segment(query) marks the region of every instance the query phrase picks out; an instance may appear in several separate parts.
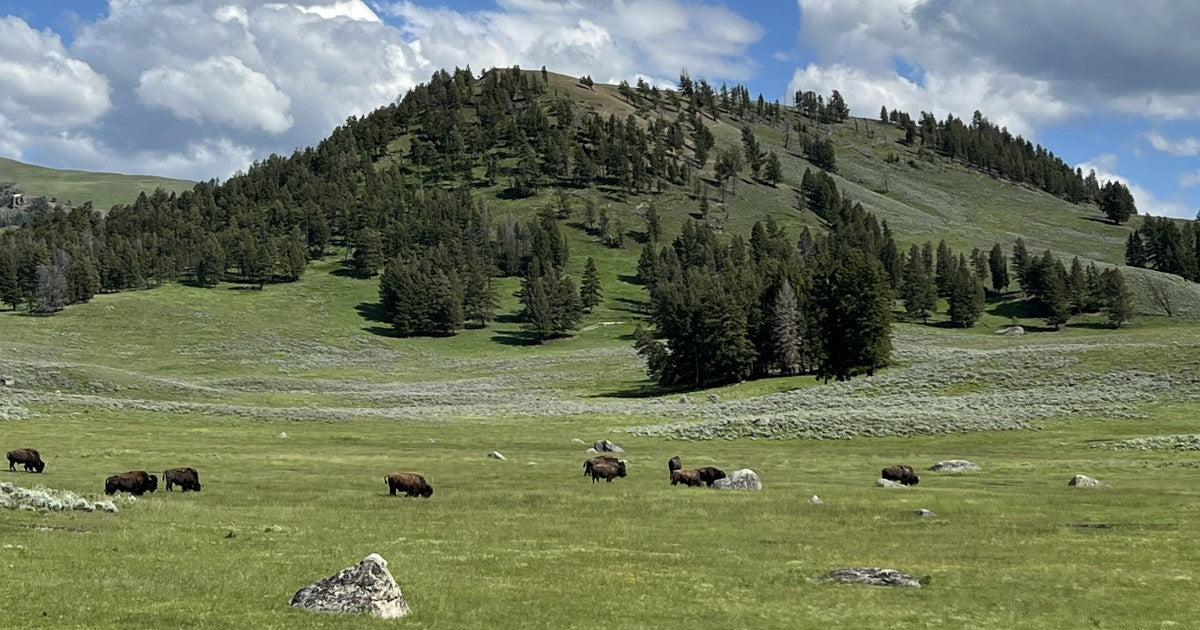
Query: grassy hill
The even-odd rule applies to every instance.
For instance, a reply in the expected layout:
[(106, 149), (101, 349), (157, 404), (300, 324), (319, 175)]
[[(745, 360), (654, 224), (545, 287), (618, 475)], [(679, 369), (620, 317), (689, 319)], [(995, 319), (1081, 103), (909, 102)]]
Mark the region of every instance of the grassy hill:
[[(579, 190), (625, 222), (627, 249), (609, 249), (569, 218), (570, 273), (578, 277), (589, 255), (598, 262), (605, 299), (571, 338), (530, 346), (518, 320), (517, 278), (499, 280), (500, 315), (492, 325), (441, 338), (398, 338), (377, 318), (378, 282), (349, 276), (343, 250), (313, 263), (300, 281), (253, 291), (229, 282), (210, 289), (181, 285), (103, 295), (51, 317), (0, 311), (0, 449), (38, 447), (47, 463), (46, 473), (0, 472), (0, 483), (49, 486), (95, 496), (110, 473), (194, 465), (205, 483), (202, 493), (163, 492), (119, 501), (119, 514), (0, 509), (1, 561), (36, 569), (8, 581), (0, 618), (29, 627), (363, 627), (361, 618), (305, 614), (286, 605), (294, 591), (376, 552), (386, 557), (414, 611), (409, 627), (793, 627), (965, 626), (981, 628), (1186, 625), (1199, 614), (1196, 538), (1195, 437), (1200, 402), (1200, 329), (1187, 320), (1151, 314), (1116, 332), (1089, 316), (1051, 332), (1012, 295), (992, 302), (974, 330), (948, 328), (941, 313), (928, 324), (901, 322), (894, 327), (895, 365), (871, 377), (826, 386), (807, 376), (759, 380), (686, 395), (653, 386), (630, 342), (645, 309), (645, 291), (632, 282), (645, 204), (656, 203), (670, 235), (699, 209), (688, 189), (631, 195), (608, 189)], [(858, 118), (832, 128), (842, 188), (890, 224), (903, 244), (943, 239), (960, 251), (1023, 237), (1031, 248), (1118, 265), (1129, 228), (1097, 222), (1098, 212), (940, 160), (927, 162), (898, 142), (901, 130)], [(821, 220), (794, 207), (795, 188), (807, 162), (784, 149), (782, 132), (760, 125), (755, 131), (784, 161), (785, 181), (776, 188), (743, 180), (713, 215), (726, 234), (746, 234), (755, 220), (772, 216), (793, 234)], [(689, 467), (752, 468), (765, 482), (759, 494), (669, 486), (663, 462), (675, 454)], [(812, 578), (843, 566), (882, 566), (933, 578), (925, 588), (910, 591), (825, 585)], [(596, 485), (579, 475), (587, 446), (604, 437), (626, 448), (630, 477)], [(551, 75), (551, 88), (602, 114), (635, 114), (612, 86), (581, 87), (570, 77)], [(475, 189), (497, 215), (526, 216), (553, 202), (550, 190), (526, 199), (507, 199), (502, 184)], [(436, 489), (430, 500), (388, 497), (382, 476), (397, 470), (421, 471)], [(897, 462), (917, 467), (922, 483), (905, 491), (871, 488), (881, 468)], [(1200, 314), (1195, 285), (1129, 269), (1134, 286), (1168, 281), (1182, 311)], [(984, 470), (959, 476), (923, 470), (951, 457), (973, 460)], [(721, 142), (739, 141), (739, 121), (711, 122)], [(1113, 485), (1093, 491), (1066, 486), (1078, 472)], [(993, 334), (1015, 320), (1029, 331), (1020, 337)], [(918, 507), (938, 513), (932, 520), (913, 516)]]
[(0, 158), (0, 182), (12, 182), (30, 198), (42, 196), (55, 199), (62, 203), (80, 205), (90, 200), (97, 209), (106, 210), (115, 204), (130, 203), (142, 191), (149, 193), (160, 187), (169, 192), (180, 192), (192, 188), (193, 182), (162, 177), (54, 169), (27, 164), (5, 158)]

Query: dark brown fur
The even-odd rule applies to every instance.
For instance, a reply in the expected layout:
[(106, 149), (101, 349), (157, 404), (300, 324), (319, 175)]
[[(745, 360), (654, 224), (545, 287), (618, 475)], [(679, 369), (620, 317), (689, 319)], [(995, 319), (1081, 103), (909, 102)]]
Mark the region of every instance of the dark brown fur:
[(15, 471), (16, 464), (22, 464), (27, 472), (33, 472), (40, 473), (44, 471), (45, 464), (37, 450), (26, 448), (19, 448), (8, 452), (7, 457), (9, 464), (9, 471)]
[(715, 467), (704, 467), (696, 469), (696, 470), (701, 480), (710, 488), (716, 480), (726, 478), (726, 473), (720, 469)]
[(603, 462), (615, 465), (620, 461), (617, 457), (606, 455), (597, 455), (597, 456), (587, 460), (585, 460), (584, 467), (584, 477), (592, 475), (592, 468), (595, 464)]
[(669, 473), (671, 472), (682, 469), (682, 465), (681, 460), (679, 456), (673, 456), (668, 462)]
[(145, 471), (130, 471), (108, 477), (105, 483), (105, 494), (112, 495), (119, 491), (129, 493), (140, 496), (147, 492), (153, 493), (157, 488), (158, 482), (158, 477)]
[(408, 472), (396, 472), (386, 476), (385, 480), (388, 485), (390, 495), (395, 496), (398, 491), (403, 493), (408, 497), (421, 496), (429, 499), (433, 493), (433, 489), (421, 474)]
[(590, 472), (593, 484), (602, 478), (607, 482), (611, 484), (612, 479), (618, 477), (627, 477), (626, 463), (622, 460), (616, 463), (604, 462), (598, 462), (593, 464)]
[(201, 491), (201, 484), (196, 469), (189, 467), (181, 467), (179, 468), (174, 468), (164, 471), (163, 479), (165, 482), (165, 489), (171, 492), (174, 485), (178, 485), (183, 492), (192, 491)]
[(881, 477), (884, 479), (898, 482), (902, 484), (911, 486), (919, 484), (919, 477), (911, 466), (903, 465), (893, 465), (881, 470)]
[(678, 469), (671, 472), (671, 486), (683, 484), (689, 487), (697, 487), (703, 485), (703, 481), (697, 470), (688, 470)]

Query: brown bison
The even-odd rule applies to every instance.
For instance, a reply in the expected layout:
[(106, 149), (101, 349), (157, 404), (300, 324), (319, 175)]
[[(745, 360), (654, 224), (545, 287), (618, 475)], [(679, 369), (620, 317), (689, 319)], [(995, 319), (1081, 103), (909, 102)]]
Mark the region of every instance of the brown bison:
[(671, 471), (671, 486), (683, 484), (689, 487), (697, 487), (703, 485), (703, 481), (697, 470), (689, 470), (677, 469)]
[(45, 464), (37, 450), (26, 448), (19, 448), (8, 452), (7, 457), (9, 464), (9, 471), (15, 471), (16, 464), (22, 464), (27, 472), (31, 471), (38, 473), (43, 472)]
[(893, 465), (881, 470), (881, 475), (882, 479), (898, 482), (903, 485), (910, 486), (919, 484), (919, 477), (911, 466), (903, 465)]
[(675, 456), (668, 460), (668, 464), (669, 472), (674, 472), (674, 471), (682, 469), (682, 465), (681, 460), (679, 456)]
[(726, 478), (726, 473), (720, 469), (715, 467), (704, 467), (696, 469), (700, 479), (710, 488), (716, 480)]
[(192, 491), (201, 491), (201, 485), (196, 469), (189, 467), (170, 468), (164, 472), (163, 479), (165, 482), (165, 490), (172, 491), (173, 486), (178, 485), (183, 492)]
[(386, 476), (385, 480), (389, 488), (389, 494), (394, 497), (398, 491), (403, 492), (408, 497), (421, 496), (429, 499), (433, 493), (433, 489), (421, 474), (406, 472), (396, 472)]
[(593, 484), (603, 477), (609, 484), (616, 477), (627, 477), (626, 461), (620, 460), (614, 464), (606, 461), (595, 462), (591, 467), (590, 472)]
[(146, 492), (154, 492), (158, 485), (158, 477), (145, 471), (130, 471), (108, 477), (105, 482), (105, 495), (112, 495), (119, 491), (141, 496)]
[(591, 475), (593, 466), (599, 463), (606, 463), (616, 465), (620, 460), (613, 456), (603, 455), (599, 455), (585, 461), (583, 468), (585, 477)]

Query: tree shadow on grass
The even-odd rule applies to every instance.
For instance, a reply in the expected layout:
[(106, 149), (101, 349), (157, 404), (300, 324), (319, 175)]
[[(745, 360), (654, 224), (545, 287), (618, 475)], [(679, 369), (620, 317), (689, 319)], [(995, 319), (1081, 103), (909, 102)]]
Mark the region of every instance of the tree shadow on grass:
[(592, 398), (619, 398), (623, 399), (652, 398), (689, 392), (686, 388), (681, 386), (664, 386), (652, 381), (646, 380), (632, 386), (608, 392), (601, 392), (591, 395)]
[(1064, 326), (1074, 329), (1105, 330), (1115, 331), (1118, 330), (1106, 322), (1080, 322), (1076, 323), (1071, 323)]
[(635, 275), (618, 274), (618, 280), (625, 283), (637, 286), (643, 285), (639, 278)]
[(491, 336), (491, 341), (507, 346), (524, 347), (540, 345), (540, 341), (534, 333), (520, 330), (507, 330), (503, 331), (498, 331)]
[(992, 315), (1010, 319), (1035, 318), (1042, 315), (1035, 306), (1031, 304), (1026, 300), (1000, 302), (986, 312)]
[(332, 270), (330, 274), (335, 277), (344, 278), (363, 279), (353, 270), (351, 261), (343, 260), (338, 262), (338, 267)]
[(646, 315), (649, 311), (649, 303), (645, 301), (629, 299), (629, 298), (618, 297), (613, 300), (621, 305), (614, 307), (614, 310), (641, 316)]

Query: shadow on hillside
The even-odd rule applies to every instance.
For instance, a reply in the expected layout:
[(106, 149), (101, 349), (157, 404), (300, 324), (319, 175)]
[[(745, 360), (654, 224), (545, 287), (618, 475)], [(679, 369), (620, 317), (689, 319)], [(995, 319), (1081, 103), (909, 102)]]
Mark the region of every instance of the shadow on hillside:
[(1081, 219), (1083, 220), (1095, 222), (1111, 226), (1119, 226), (1110, 220), (1105, 217), (1087, 216), (1082, 216)]
[(620, 297), (618, 297), (613, 300), (621, 305), (614, 307), (614, 310), (630, 313), (636, 315), (644, 315), (648, 313), (649, 306), (648, 302)]
[(361, 302), (354, 307), (359, 316), (368, 321), (377, 323), (390, 324), (381, 303), (375, 303)]
[(1015, 301), (1008, 301), (999, 303), (987, 311), (990, 314), (999, 317), (1012, 319), (1031, 318), (1039, 317), (1041, 315), (1034, 306), (1025, 300), (1019, 300)]
[(1080, 322), (1078, 323), (1071, 323), (1066, 325), (1065, 327), (1076, 329), (1103, 330), (1116, 330), (1112, 325), (1105, 322)]
[(493, 321), (497, 323), (508, 324), (516, 324), (521, 322), (520, 318), (517, 314), (511, 313), (503, 313), (495, 316)]
[(341, 278), (363, 279), (355, 273), (351, 265), (351, 261), (347, 260), (338, 261), (338, 266), (329, 273), (332, 275)]
[(601, 392), (590, 396), (593, 398), (620, 398), (624, 399), (641, 398), (650, 398), (688, 392), (685, 388), (678, 386), (665, 386), (649, 381), (644, 381), (640, 383), (626, 388), (608, 392)]
[(617, 277), (619, 281), (629, 284), (637, 286), (641, 286), (641, 282), (636, 275), (619, 274)]
[(520, 330), (512, 330), (510, 331), (498, 331), (491, 336), (491, 341), (504, 345), (511, 346), (523, 347), (539, 345), (539, 341), (533, 333)]

